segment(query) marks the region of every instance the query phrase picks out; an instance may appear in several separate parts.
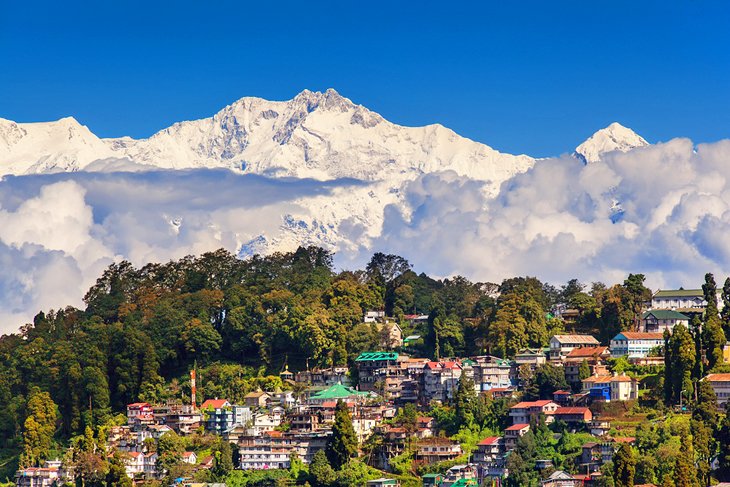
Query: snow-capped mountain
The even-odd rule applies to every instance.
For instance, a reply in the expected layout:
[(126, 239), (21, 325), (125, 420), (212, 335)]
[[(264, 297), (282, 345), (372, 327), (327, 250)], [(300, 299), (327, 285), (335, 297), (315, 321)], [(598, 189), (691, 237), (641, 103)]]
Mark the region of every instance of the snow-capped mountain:
[[(225, 168), (240, 173), (325, 180), (352, 178), (367, 183), (334, 189), (331, 194), (304, 198), (294, 202), (298, 210), (281, 216), (280, 231), (274, 235), (241, 236), (237, 244), (240, 254), (292, 249), (301, 244), (315, 244), (330, 248), (356, 248), (364, 246), (381, 234), (386, 206), (395, 207), (408, 217), (404, 191), (408, 184), (423, 174), (449, 170), (461, 176), (483, 182), (485, 196), (494, 196), (504, 181), (531, 168), (536, 163), (533, 157), (501, 153), (488, 146), (463, 137), (438, 124), (421, 127), (405, 127), (389, 122), (379, 115), (329, 89), (324, 93), (305, 90), (289, 101), (270, 101), (253, 97), (242, 98), (208, 118), (177, 123), (145, 139), (119, 138), (103, 140), (72, 118), (42, 123), (19, 123), (0, 119), (0, 176), (55, 172), (94, 171), (108, 172), (165, 169)], [(576, 149), (574, 155), (585, 162), (596, 162), (608, 151), (624, 151), (648, 144), (645, 140), (629, 129), (615, 123), (594, 134)], [(185, 230), (185, 219), (173, 215), (166, 218), (174, 235)]]
[(420, 127), (404, 127), (389, 122), (379, 115), (329, 89), (324, 93), (305, 90), (290, 101), (268, 101), (260, 98), (246, 97), (226, 107), (212, 117), (199, 120), (176, 123), (146, 139), (136, 140), (130, 138), (100, 139), (73, 119), (41, 124), (19, 124), (4, 120), (0, 125), (0, 173), (11, 174), (82, 170), (98, 159), (127, 159), (137, 164), (167, 169), (208, 168), (227, 168), (248, 173), (276, 176), (309, 177), (323, 180), (345, 177), (367, 180), (404, 179), (439, 170), (452, 170), (461, 175), (498, 184), (511, 176), (532, 166), (535, 160), (529, 156), (503, 154), (483, 144), (467, 139), (440, 125)]
[(649, 145), (647, 141), (632, 130), (616, 122), (614, 122), (607, 127), (596, 132), (590, 137), (575, 149), (574, 155), (585, 163), (594, 163), (599, 161), (604, 154), (615, 151), (626, 152), (632, 149)]

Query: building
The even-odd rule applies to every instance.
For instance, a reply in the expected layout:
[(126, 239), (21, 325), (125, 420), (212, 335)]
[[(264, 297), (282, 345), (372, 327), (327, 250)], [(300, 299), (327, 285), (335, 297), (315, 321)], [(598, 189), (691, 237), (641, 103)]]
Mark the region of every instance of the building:
[(376, 391), (376, 382), (388, 375), (387, 370), (397, 366), (399, 354), (394, 352), (362, 352), (355, 361), (358, 370), (359, 386), (362, 391)]
[(369, 487), (400, 487), (400, 481), (396, 479), (386, 478), (378, 478), (380, 479), (368, 480), (366, 486)]
[(650, 333), (662, 333), (666, 330), (671, 333), (676, 325), (681, 324), (686, 327), (689, 327), (690, 317), (671, 309), (653, 309), (643, 313), (641, 323), (641, 328), (643, 332)]
[[(681, 289), (677, 290), (659, 290), (652, 296), (651, 309), (668, 309), (681, 312), (700, 313), (706, 308), (707, 303), (704, 297), (704, 293), (702, 289)], [(721, 298), (721, 288), (717, 290), (718, 304), (718, 308), (722, 310), (723, 302)]]
[(48, 487), (55, 486), (61, 479), (61, 461), (46, 461), (43, 467), (31, 467), (18, 470), (15, 475), (15, 482), (17, 487)]
[(394, 320), (387, 318), (383, 321), (378, 321), (373, 325), (377, 331), (378, 337), (378, 345), (384, 349), (391, 350), (402, 345), (403, 341), (403, 337), (402, 330), (398, 324)]
[(268, 404), (272, 397), (268, 393), (261, 391), (254, 391), (249, 393), (244, 396), (244, 404), (250, 408), (265, 408)]
[(555, 335), (550, 340), (550, 360), (561, 361), (575, 348), (600, 346), (600, 344), (595, 337), (588, 335), (571, 334), (573, 335)]
[(148, 403), (144, 402), (136, 402), (138, 403), (127, 404), (127, 420), (128, 424), (133, 423), (137, 417), (142, 416), (153, 415), (153, 410), (152, 406)]
[[(468, 359), (472, 369), (473, 378), (477, 392), (483, 392), (488, 391), (494, 388), (505, 388), (513, 385), (513, 378), (516, 374), (516, 367), (514, 363), (508, 360), (493, 356), (478, 356)], [(463, 360), (462, 366), (468, 361)]]
[(336, 401), (341, 400), (350, 403), (361, 403), (365, 401), (369, 398), (375, 397), (372, 393), (359, 391), (340, 384), (336, 384), (313, 394), (307, 399), (307, 403), (311, 405), (320, 405), (329, 402), (337, 403)]
[(200, 407), (201, 410), (220, 409), (232, 406), (228, 400), (215, 398), (216, 399), (208, 399), (203, 402)]
[(454, 460), (463, 453), (460, 445), (458, 441), (447, 439), (449, 438), (434, 437), (421, 440), (416, 444), (416, 451), (414, 455), (414, 464), (418, 465), (436, 463), (443, 461)]
[(664, 345), (663, 333), (654, 333), (632, 332), (625, 331), (618, 334), (611, 339), (610, 346), (611, 357), (619, 357), (636, 358), (647, 357), (653, 355), (661, 355), (660, 352)]
[(385, 311), (370, 310), (366, 311), (363, 317), (363, 323), (374, 323), (385, 318)]
[(612, 375), (595, 375), (582, 380), (583, 392), (587, 393), (592, 400), (605, 401), (622, 401), (638, 399), (638, 381), (623, 374), (616, 374)]
[(730, 397), (730, 373), (716, 373), (707, 375), (707, 376), (701, 380), (709, 382), (712, 387), (717, 397), (718, 406), (726, 403)]
[(592, 347), (573, 348), (563, 361), (566, 379), (571, 384), (579, 384), (581, 379), (580, 376), (580, 368), (585, 360), (587, 364), (591, 375), (608, 372), (605, 366), (605, 362), (610, 356), (609, 348), (604, 346)]
[(505, 429), (504, 434), (504, 442), (506, 451), (510, 451), (514, 449), (516, 445), (519, 438), (523, 436), (528, 432), (530, 428), (530, 424), (524, 423), (526, 424), (515, 424)]
[(348, 373), (348, 368), (335, 366), (336, 367), (324, 368), (317, 368), (310, 371), (309, 370), (298, 372), (295, 377), (295, 381), (317, 387), (328, 387), (337, 384), (342, 384), (347, 386), (352, 385)]
[(515, 362), (517, 367), (524, 365), (528, 365), (534, 371), (538, 366), (547, 363), (547, 355), (543, 349), (539, 349), (525, 348), (515, 355)]
[(238, 425), (244, 426), (251, 422), (253, 418), (252, 412), (250, 408), (245, 406), (230, 405), (222, 408), (206, 409), (206, 415), (205, 426), (206, 430), (217, 434), (221, 434), (233, 428)]
[(592, 420), (593, 415), (590, 409), (586, 407), (560, 407), (553, 412), (555, 420), (560, 420), (572, 427), (578, 427), (584, 425)]
[(541, 487), (578, 487), (583, 485), (583, 482), (570, 474), (566, 472), (561, 470), (557, 470), (550, 475), (547, 479), (541, 481)]
[(428, 362), (423, 365), (422, 386), (422, 403), (427, 404), (433, 400), (445, 402), (452, 398), (458, 386), (462, 373), (462, 368), (460, 364), (454, 361), (444, 361), (440, 362)]
[(544, 415), (547, 423), (553, 422), (552, 414), (559, 408), (558, 404), (550, 400), (540, 400), (531, 402), (523, 401), (511, 407), (509, 413), (510, 416), (514, 425), (529, 423), (533, 419), (538, 422), (540, 415)]
[(484, 463), (488, 464), (496, 462), (501, 458), (505, 450), (504, 437), (488, 437), (478, 443), (476, 449), (473, 454), (473, 461), (477, 463)]

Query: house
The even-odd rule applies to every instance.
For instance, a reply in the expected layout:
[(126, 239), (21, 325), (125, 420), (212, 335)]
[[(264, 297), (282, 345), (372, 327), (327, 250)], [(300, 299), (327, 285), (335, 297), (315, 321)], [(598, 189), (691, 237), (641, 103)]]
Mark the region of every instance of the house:
[(530, 428), (530, 424), (524, 423), (526, 424), (515, 424), (505, 429), (504, 434), (504, 442), (506, 451), (510, 451), (514, 449), (516, 445), (519, 438), (523, 436), (528, 432)]
[(389, 375), (387, 371), (396, 367), (398, 362), (399, 354), (394, 352), (362, 352), (355, 361), (358, 370), (359, 386), (362, 391), (376, 391), (376, 382), (383, 379), (383, 377)]
[(129, 452), (125, 461), (126, 463), (126, 472), (129, 477), (134, 479), (141, 478), (155, 478), (158, 474), (156, 465), (157, 461), (157, 453)]
[(629, 358), (642, 357), (646, 357), (652, 355), (658, 355), (664, 344), (663, 333), (654, 332), (656, 333), (632, 332), (624, 331), (612, 338), (610, 344), (610, 352), (612, 357), (625, 357)]
[(138, 416), (145, 416), (153, 414), (153, 410), (152, 406), (148, 403), (144, 402), (139, 402), (135, 403), (127, 404), (127, 421), (130, 425)]
[(185, 451), (182, 456), (182, 460), (183, 462), (188, 464), (195, 465), (197, 464), (197, 456), (195, 452), (189, 451)]
[(336, 384), (313, 394), (306, 400), (309, 405), (321, 405), (327, 402), (331, 402), (336, 404), (337, 400), (342, 400), (348, 403), (360, 403), (365, 402), (368, 398), (377, 397), (371, 393), (359, 391), (349, 387), (340, 384)]
[(264, 408), (269, 404), (267, 403), (271, 400), (271, 396), (265, 392), (261, 391), (254, 391), (249, 393), (244, 396), (244, 404), (251, 408)]
[(592, 376), (583, 380), (583, 391), (587, 393), (592, 400), (607, 401), (624, 401), (638, 398), (638, 382), (636, 379), (626, 376), (625, 373), (620, 375), (615, 373), (614, 375), (604, 375)]
[(43, 467), (30, 467), (18, 470), (15, 475), (15, 484), (19, 487), (49, 487), (57, 485), (61, 479), (61, 461), (46, 461)]
[(615, 442), (605, 441), (603, 442), (590, 442), (586, 443), (582, 446), (582, 450), (580, 463), (587, 466), (590, 471), (598, 471), (600, 467), (606, 463), (611, 462), (614, 454), (615, 454)]
[(460, 456), (463, 452), (458, 441), (447, 439), (449, 438), (433, 437), (417, 441), (414, 457), (414, 463), (419, 465), (437, 463), (442, 461), (453, 460)]
[(560, 390), (553, 392), (553, 401), (561, 406), (565, 406), (569, 405), (572, 401), (573, 395), (571, 391)]
[(550, 340), (550, 360), (561, 361), (575, 348), (600, 346), (600, 344), (595, 337), (588, 335), (573, 334), (571, 335), (555, 335)]
[(663, 333), (665, 330), (671, 333), (676, 325), (681, 324), (686, 327), (689, 327), (690, 317), (671, 309), (653, 309), (642, 313), (641, 325), (642, 331), (648, 333)]
[(438, 487), (442, 484), (443, 480), (443, 474), (433, 473), (431, 474), (426, 474), (422, 476), (422, 483), (423, 487)]
[(593, 415), (590, 409), (586, 407), (560, 407), (553, 412), (554, 420), (560, 420), (572, 427), (581, 426), (592, 420)]
[(585, 361), (588, 365), (590, 374), (605, 373), (607, 370), (605, 366), (605, 361), (609, 358), (610, 354), (608, 347), (604, 346), (591, 347), (586, 347), (576, 348), (570, 351), (563, 361), (566, 379), (571, 384), (580, 384), (580, 368)]
[[(698, 313), (704, 311), (707, 305), (704, 295), (703, 289), (681, 289), (677, 290), (659, 290), (652, 296), (651, 309), (668, 309), (683, 312), (691, 312)], [(722, 289), (717, 289), (718, 303), (718, 308), (722, 310), (723, 304), (721, 297)]]
[(202, 410), (223, 409), (231, 406), (231, 404), (228, 400), (215, 398), (216, 399), (208, 399), (203, 402), (200, 407), (201, 411)]
[(376, 329), (378, 336), (378, 345), (385, 349), (390, 350), (402, 345), (403, 341), (403, 336), (401, 327), (392, 319), (387, 318), (383, 321), (378, 321), (373, 325)]
[(503, 455), (505, 446), (504, 439), (503, 437), (488, 437), (478, 443), (477, 448), (473, 454), (473, 461), (477, 463), (491, 463), (495, 462)]
[(516, 367), (514, 363), (508, 360), (493, 356), (477, 356), (462, 362), (462, 366), (468, 363), (471, 365), (472, 373), (476, 391), (481, 392), (488, 391), (494, 388), (505, 388), (513, 385), (513, 378), (516, 374)]
[(551, 474), (548, 478), (541, 481), (541, 487), (578, 487), (583, 485), (582, 481), (577, 479), (573, 476), (566, 472), (561, 470), (557, 470)]
[(526, 401), (520, 402), (510, 408), (509, 414), (512, 419), (513, 424), (521, 424), (528, 423), (533, 419), (537, 421), (540, 415), (544, 415), (546, 423), (549, 423), (553, 421), (552, 414), (559, 408), (558, 404), (550, 400), (531, 401), (530, 402)]
[(363, 323), (374, 323), (385, 318), (385, 311), (368, 310), (370, 311), (366, 311), (363, 317)]
[(396, 479), (386, 478), (380, 478), (372, 480), (368, 480), (366, 486), (369, 487), (400, 487), (400, 481)]
[(538, 349), (526, 348), (519, 351), (515, 356), (516, 367), (519, 367), (523, 365), (528, 365), (533, 371), (538, 366), (546, 363), (547, 359), (546, 352), (542, 349)]
[(458, 386), (462, 373), (462, 368), (460, 364), (454, 361), (446, 361), (436, 362), (432, 361), (424, 364), (423, 369), (422, 381), (423, 386), (422, 391), (422, 401), (426, 404), (433, 400), (443, 401), (444, 402), (451, 399)]
[(449, 468), (445, 473), (441, 486), (445, 487), (478, 486), (477, 480), (478, 474), (477, 467), (472, 464), (463, 464), (461, 465), (455, 465)]
[(709, 383), (713, 389), (717, 397), (718, 406), (726, 403), (730, 397), (730, 373), (716, 373), (712, 374), (709, 374), (701, 380)]

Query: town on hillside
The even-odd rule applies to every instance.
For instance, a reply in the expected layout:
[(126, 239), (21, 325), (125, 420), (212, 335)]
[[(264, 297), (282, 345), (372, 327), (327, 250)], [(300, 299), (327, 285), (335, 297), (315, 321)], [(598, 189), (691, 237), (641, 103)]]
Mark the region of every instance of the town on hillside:
[[(704, 486), (730, 480), (730, 416), (724, 412), (730, 397), (730, 279), (719, 289), (709, 273), (701, 289), (647, 290), (640, 274), (612, 287), (594, 284), (591, 293), (573, 279), (547, 309), (546, 287), (533, 278), (515, 278), (497, 286), (455, 280), (442, 283), (406, 270), (410, 290), (380, 272), (371, 280), (349, 274), (331, 280), (332, 271), (297, 273), (305, 280), (286, 279), (286, 285), (303, 291), (265, 290), (257, 294), (224, 285), (218, 293), (190, 270), (179, 273), (198, 286), (174, 292), (166, 303), (153, 270), (129, 271), (127, 297), (113, 293), (123, 279), (110, 272), (87, 294), (87, 314), (70, 309), (38, 317), (20, 336), (4, 337), (0, 351), (4, 363), (18, 358), (17, 375), (38, 385), (14, 402), (8, 391), (23, 384), (9, 373), (0, 384), (0, 399), (8, 405), (0, 416), (0, 430), (15, 428), (17, 441), (8, 436), (0, 453), (20, 452), (12, 483), (20, 487), (82, 486), (204, 486), (253, 487), (276, 486), (457, 487), (468, 486), (543, 487)], [(355, 295), (365, 302), (372, 291), (397, 303), (394, 313), (342, 304)], [(252, 280), (277, 274), (256, 260)], [(434, 312), (418, 312), (416, 303), (426, 295)], [(169, 332), (182, 312), (190, 313), (176, 333)], [(36, 369), (32, 363), (52, 350)], [(335, 309), (350, 321), (336, 321)]]

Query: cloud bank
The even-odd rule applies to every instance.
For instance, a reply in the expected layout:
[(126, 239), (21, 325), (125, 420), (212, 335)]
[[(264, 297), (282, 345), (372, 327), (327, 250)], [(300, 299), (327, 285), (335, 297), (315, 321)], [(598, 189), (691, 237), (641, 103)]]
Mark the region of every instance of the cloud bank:
[[(730, 140), (695, 146), (685, 138), (603, 157), (602, 162), (586, 165), (571, 157), (539, 160), (533, 168), (504, 182), (496, 198), (487, 196), (484, 183), (446, 172), (426, 174), (397, 188), (351, 180), (321, 181), (238, 175), (224, 170), (65, 173), (4, 178), (0, 183), (0, 332), (13, 332), (40, 310), (81, 304), (81, 297), (109, 263), (125, 258), (137, 265), (152, 261), (165, 261), (222, 247), (235, 252), (255, 237), (283, 238), (288, 244), (321, 242), (338, 250), (337, 265), (346, 267), (363, 264), (374, 250), (396, 253), (408, 258), (417, 270), (441, 276), (461, 274), (473, 279), (496, 281), (514, 275), (534, 275), (557, 284), (574, 277), (587, 281), (619, 282), (630, 272), (645, 272), (651, 286), (698, 286), (705, 272), (714, 272), (719, 280), (730, 274)], [(302, 223), (305, 216), (320, 222), (315, 225)]]

